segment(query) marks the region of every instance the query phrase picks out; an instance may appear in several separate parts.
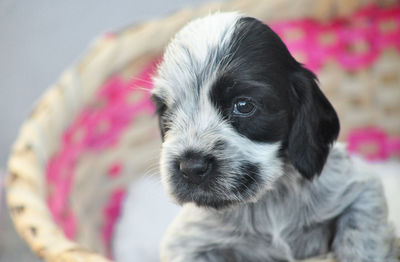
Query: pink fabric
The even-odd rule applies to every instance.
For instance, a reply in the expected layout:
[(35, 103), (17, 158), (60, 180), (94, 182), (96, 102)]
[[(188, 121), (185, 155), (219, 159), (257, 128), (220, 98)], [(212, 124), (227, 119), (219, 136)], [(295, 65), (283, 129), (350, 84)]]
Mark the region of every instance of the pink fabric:
[(119, 216), (121, 211), (122, 203), (124, 199), (126, 192), (124, 189), (115, 189), (110, 198), (103, 211), (105, 218), (105, 224), (103, 225), (102, 232), (102, 236), (107, 248), (107, 253), (108, 257), (112, 257), (111, 250), (111, 242), (114, 230), (114, 227)]
[[(397, 155), (400, 156), (400, 137), (390, 137), (382, 130), (373, 126), (368, 128), (353, 130), (350, 134), (347, 139), (348, 143), (348, 151), (351, 153), (360, 153), (364, 155), (367, 159), (371, 161), (378, 160), (383, 160), (387, 159), (391, 156)], [(373, 151), (365, 153), (362, 152), (362, 147), (368, 146), (372, 147)]]
[(121, 163), (119, 162), (117, 162), (113, 164), (109, 167), (108, 172), (109, 177), (114, 178), (115, 178), (121, 175), (122, 169), (123, 167)]
[[(73, 213), (69, 206), (68, 202), (69, 196), (73, 182), (77, 160), (86, 152), (95, 151), (100, 152), (113, 146), (117, 143), (121, 133), (125, 130), (127, 126), (132, 124), (136, 116), (141, 113), (146, 113), (151, 114), (155, 111), (149, 97), (149, 91), (152, 87), (151, 76), (157, 62), (156, 60), (149, 65), (135, 78), (127, 82), (122, 81), (119, 77), (112, 77), (100, 88), (96, 98), (97, 103), (86, 108), (82, 111), (71, 125), (64, 133), (60, 149), (48, 162), (46, 174), (47, 181), (51, 189), (47, 199), (50, 210), (55, 220), (64, 230), (66, 236), (72, 239), (76, 237), (77, 222)], [(118, 177), (123, 168), (121, 164), (116, 163), (108, 169), (109, 177), (113, 178)], [(118, 207), (107, 211), (105, 224), (109, 226), (112, 221), (114, 221), (119, 214)], [(138, 92), (143, 93), (144, 97), (133, 104), (126, 98), (131, 94)], [(110, 234), (104, 234), (106, 244), (109, 243)], [(137, 89), (140, 88), (148, 89), (148, 91)]]
[[(392, 46), (396, 48), (400, 51), (400, 5), (387, 9), (381, 9), (375, 5), (371, 5), (346, 18), (341, 18), (325, 23), (321, 23), (315, 20), (307, 19), (275, 23), (270, 26), (284, 39), (291, 53), (296, 54), (302, 54), (305, 58), (305, 63), (307, 67), (314, 71), (318, 71), (326, 61), (331, 60), (337, 61), (344, 69), (353, 71), (370, 66), (379, 56), (382, 50)], [(387, 22), (395, 23), (394, 29), (387, 32), (381, 30), (382, 24)], [(365, 45), (366, 49), (360, 52), (355, 52), (351, 50), (356, 44), (361, 44)], [(320, 40), (325, 36), (330, 36), (334, 40), (330, 43), (324, 43)], [(296, 39), (291, 39), (287, 37), (290, 33), (296, 32), (301, 35)]]

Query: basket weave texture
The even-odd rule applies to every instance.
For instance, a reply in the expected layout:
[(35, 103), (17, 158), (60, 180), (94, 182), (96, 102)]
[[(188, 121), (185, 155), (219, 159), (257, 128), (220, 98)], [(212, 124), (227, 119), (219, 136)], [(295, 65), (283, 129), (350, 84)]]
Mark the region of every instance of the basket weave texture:
[[(376, 1), (376, 5), (371, 5), (372, 0), (326, 0), (276, 1), (248, 0), (207, 4), (195, 9), (186, 9), (168, 17), (152, 21), (117, 32), (108, 34), (97, 40), (79, 63), (65, 71), (58, 82), (45, 93), (21, 128), (20, 133), (13, 147), (9, 162), (9, 174), (7, 182), (7, 200), (11, 216), (18, 231), (36, 254), (48, 261), (87, 261), (92, 262), (108, 261), (110, 241), (114, 224), (126, 186), (139, 176), (156, 170), (160, 143), (156, 120), (152, 115), (153, 108), (144, 89), (151, 88), (150, 75), (170, 38), (188, 21), (215, 11), (240, 11), (272, 24), (273, 28), (285, 39), (294, 55), (318, 74), (322, 88), (334, 105), (340, 115), (342, 128), (341, 139), (345, 138), (353, 129), (372, 125), (380, 127), (390, 136), (400, 136), (400, 6), (397, 1), (387, 0)], [(361, 25), (352, 31), (342, 17), (350, 16)], [(334, 261), (330, 258), (316, 258), (308, 261)], [(318, 49), (319, 41), (325, 42), (325, 50)], [(311, 34), (316, 38), (303, 41), (305, 35)], [(391, 8), (386, 12), (376, 12), (381, 8)], [(343, 46), (340, 41), (341, 37), (349, 42)], [(350, 39), (346, 33), (355, 36)], [(292, 21), (278, 23), (272, 21)], [(364, 28), (366, 20), (369, 27)], [(331, 32), (342, 32), (335, 35)]]

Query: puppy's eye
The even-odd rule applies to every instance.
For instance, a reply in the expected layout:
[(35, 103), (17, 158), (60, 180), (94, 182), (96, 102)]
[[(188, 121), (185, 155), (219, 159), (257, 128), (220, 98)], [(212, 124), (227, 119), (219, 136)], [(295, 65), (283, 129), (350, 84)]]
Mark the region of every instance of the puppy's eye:
[(239, 116), (243, 116), (243, 117), (252, 115), (255, 112), (256, 108), (255, 104), (248, 98), (238, 98), (234, 104), (233, 107), (233, 114)]
[(165, 135), (168, 130), (168, 124), (165, 118), (166, 117), (160, 116), (159, 119), (159, 126), (161, 134), (162, 141), (164, 141), (164, 139)]

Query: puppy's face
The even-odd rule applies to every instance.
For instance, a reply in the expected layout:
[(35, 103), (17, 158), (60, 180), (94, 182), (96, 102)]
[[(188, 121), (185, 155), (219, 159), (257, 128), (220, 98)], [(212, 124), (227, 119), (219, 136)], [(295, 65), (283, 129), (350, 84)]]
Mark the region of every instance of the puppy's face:
[(292, 164), (304, 177), (311, 178), (321, 172), (329, 150), (329, 145), (336, 138), (339, 128), (336, 113), (321, 92), (315, 82), (314, 75), (294, 60), (278, 36), (267, 26), (252, 18), (241, 16), (235, 13), (221, 13), (197, 20), (189, 24), (177, 34), (167, 48), (156, 78), (152, 97), (157, 106), (161, 133), (163, 140), (161, 159), (161, 173), (166, 190), (180, 203), (193, 202), (201, 206), (208, 206), (217, 208), (239, 203), (254, 201), (267, 190), (272, 187), (277, 179), (283, 175), (282, 168), (284, 164)]

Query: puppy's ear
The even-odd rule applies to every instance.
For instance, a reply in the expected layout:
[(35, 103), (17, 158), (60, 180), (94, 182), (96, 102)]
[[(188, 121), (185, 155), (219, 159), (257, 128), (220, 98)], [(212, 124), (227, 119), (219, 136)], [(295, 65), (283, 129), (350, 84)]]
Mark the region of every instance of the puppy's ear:
[(336, 140), (340, 127), (337, 115), (333, 107), (318, 87), (317, 80), (314, 74), (301, 66), (301, 69), (293, 74), (291, 78), (291, 88), (289, 96), (292, 106), (292, 124), (288, 138), (288, 156), (290, 161), (297, 170), (307, 179), (311, 179), (315, 176), (320, 174), (325, 163), (332, 143)]

